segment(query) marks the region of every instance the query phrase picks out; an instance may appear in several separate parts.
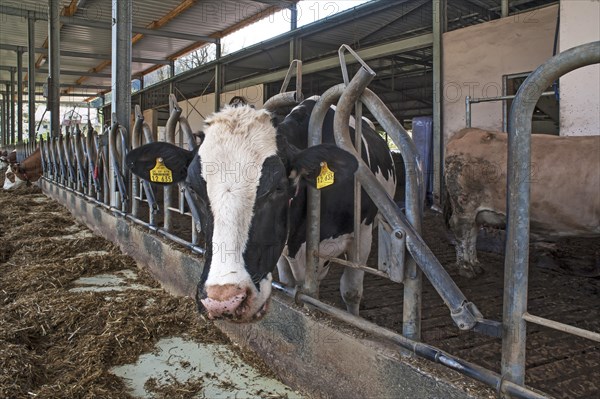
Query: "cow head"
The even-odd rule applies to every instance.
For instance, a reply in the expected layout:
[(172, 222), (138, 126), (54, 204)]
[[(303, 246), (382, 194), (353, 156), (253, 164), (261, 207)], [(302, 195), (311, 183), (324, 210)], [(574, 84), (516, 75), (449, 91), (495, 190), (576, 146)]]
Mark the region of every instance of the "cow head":
[(27, 180), (21, 178), (21, 174), (19, 168), (19, 164), (11, 164), (8, 168), (5, 174), (5, 179), (3, 189), (8, 190), (15, 189), (27, 183)]
[(204, 268), (197, 290), (196, 299), (199, 309), (206, 311), (211, 318), (225, 317), (238, 321), (250, 321), (262, 317), (266, 312), (271, 291), (272, 272), (287, 240), (288, 209), (290, 201), (300, 188), (315, 183), (326, 161), (328, 168), (335, 173), (334, 185), (352, 179), (358, 163), (352, 155), (332, 145), (320, 145), (301, 151), (290, 145), (284, 137), (279, 135), (271, 123), (271, 116), (267, 111), (254, 109), (248, 106), (226, 108), (206, 120), (205, 139), (197, 151), (188, 151), (166, 143), (152, 143), (133, 150), (127, 155), (127, 164), (134, 174), (148, 181), (156, 180), (157, 167), (167, 174), (172, 183), (185, 182), (191, 189), (200, 211), (207, 249)]

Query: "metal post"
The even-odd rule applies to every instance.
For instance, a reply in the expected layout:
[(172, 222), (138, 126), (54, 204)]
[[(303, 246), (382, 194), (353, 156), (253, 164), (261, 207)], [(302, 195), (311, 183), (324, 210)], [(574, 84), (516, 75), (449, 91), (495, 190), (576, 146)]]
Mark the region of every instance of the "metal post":
[(447, 22), (446, 15), (446, 8), (447, 4), (446, 0), (434, 0), (433, 5), (433, 91), (434, 95), (433, 104), (433, 162), (434, 178), (433, 191), (434, 203), (440, 205), (443, 198), (443, 184), (442, 180), (443, 172), (443, 159), (444, 155), (443, 150), (444, 145), (442, 119), (443, 84), (442, 77), (442, 36), (445, 30)]
[(17, 142), (23, 142), (23, 78), (23, 67), (22, 63), (23, 57), (23, 49), (19, 48), (17, 52), (17, 80), (16, 78), (17, 86), (17, 116), (16, 120), (17, 124)]
[(472, 123), (471, 120), (471, 97), (467, 95), (465, 99), (466, 111), (465, 120), (466, 118), (466, 127), (470, 128)]
[[(117, 123), (124, 128), (126, 132), (130, 132), (131, 98), (131, 65), (132, 51), (131, 46), (132, 24), (132, 0), (124, 0), (122, 1), (113, 1), (112, 6), (112, 18), (113, 22), (112, 29), (112, 68), (111, 72), (112, 78), (111, 84), (113, 97), (111, 107), (112, 114), (116, 116), (116, 120), (111, 121), (113, 125)], [(119, 201), (115, 179), (116, 170), (111, 170), (110, 175), (110, 188), (111, 192), (110, 205), (113, 207), (119, 207)], [(113, 168), (120, 163), (118, 161), (111, 158), (117, 153), (115, 148), (109, 148), (109, 155), (111, 159), (106, 166), (108, 168)], [(123, 148), (121, 150), (123, 156), (127, 149)], [(109, 141), (109, 147), (115, 143)], [(126, 143), (131, 142), (127, 138)]]
[(215, 111), (219, 111), (220, 107), (220, 97), (222, 89), (222, 65), (220, 60), (221, 58), (221, 44), (220, 40), (215, 44), (216, 48), (216, 55), (215, 78), (215, 100), (214, 98), (215, 104)]
[(509, 15), (509, 0), (501, 0), (501, 14), (502, 18), (508, 17)]
[(29, 123), (28, 125), (29, 137), (30, 142), (35, 142), (36, 137), (35, 120), (36, 107), (35, 96), (35, 20), (30, 12), (28, 19), (28, 101)]
[(17, 71), (13, 67), (10, 72), (11, 77), (10, 82), (10, 86), (9, 90), (10, 94), (10, 140), (11, 144), (16, 144), (15, 135), (15, 119), (16, 121), (15, 112), (15, 92), (14, 88), (15, 82), (15, 72)]
[[(294, 35), (289, 42), (290, 50), (290, 54), (289, 61), (291, 62), (294, 60), (299, 58), (297, 52), (298, 54), (298, 38)], [(294, 30), (297, 29), (297, 20), (298, 16), (297, 7), (296, 3), (289, 6), (290, 14), (290, 30)]]
[(5, 97), (4, 93), (0, 93), (1, 96), (2, 94), (2, 100), (0, 100), (0, 145), (6, 145), (6, 134), (5, 121), (6, 117), (5, 112)]
[(60, 0), (48, 0), (49, 5), (48, 38), (49, 52), (48, 50), (49, 64), (48, 89), (48, 108), (50, 112), (50, 137), (57, 137), (61, 134), (60, 127), (60, 106), (59, 108), (60, 98), (59, 88), (60, 80), (60, 25), (59, 20)]
[(533, 72), (521, 86), (512, 105), (509, 124), (507, 171), (508, 182), (507, 203), (507, 226), (504, 289), (502, 358), (501, 369), (503, 378), (520, 385), (524, 385), (525, 373), (526, 325), (524, 317), (527, 311), (528, 264), (530, 219), (529, 210), (530, 205), (531, 149), (531, 127), (534, 108), (544, 90), (561, 76), (575, 69), (600, 62), (600, 41), (570, 49), (552, 58)]

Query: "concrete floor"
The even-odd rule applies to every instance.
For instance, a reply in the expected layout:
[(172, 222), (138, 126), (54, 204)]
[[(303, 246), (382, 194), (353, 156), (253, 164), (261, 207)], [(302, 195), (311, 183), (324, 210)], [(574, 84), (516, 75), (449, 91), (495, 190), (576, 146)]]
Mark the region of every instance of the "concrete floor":
[[(163, 387), (175, 384), (180, 385), (201, 380), (201, 390), (196, 393), (194, 397), (215, 399), (224, 398), (301, 398), (302, 396), (277, 380), (262, 376), (258, 370), (246, 363), (226, 345), (218, 344), (206, 344), (189, 340), (183, 337), (169, 337), (159, 341), (151, 352), (142, 354), (135, 363), (114, 367), (110, 371), (123, 379), (133, 395), (140, 398), (150, 398), (155, 397), (143, 387), (152, 378), (157, 385)], [(152, 290), (152, 288), (131, 282), (137, 272), (127, 269), (111, 274), (105, 274), (81, 278), (75, 282), (76, 287), (72, 288), (72, 292), (104, 292), (108, 295), (112, 292), (128, 290)]]

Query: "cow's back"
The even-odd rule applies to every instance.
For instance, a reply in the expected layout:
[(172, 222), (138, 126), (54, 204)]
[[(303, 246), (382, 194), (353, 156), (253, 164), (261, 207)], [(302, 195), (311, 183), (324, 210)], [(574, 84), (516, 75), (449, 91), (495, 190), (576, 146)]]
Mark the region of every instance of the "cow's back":
[[(533, 134), (532, 139), (531, 194), (531, 226), (533, 231), (551, 235), (593, 235), (600, 234), (600, 136), (562, 137), (538, 134)], [(446, 182), (449, 195), (453, 198), (454, 212), (465, 212), (474, 207), (478, 212), (506, 216), (507, 134), (476, 129), (464, 129), (451, 139), (446, 148)], [(494, 218), (483, 218), (488, 222)]]

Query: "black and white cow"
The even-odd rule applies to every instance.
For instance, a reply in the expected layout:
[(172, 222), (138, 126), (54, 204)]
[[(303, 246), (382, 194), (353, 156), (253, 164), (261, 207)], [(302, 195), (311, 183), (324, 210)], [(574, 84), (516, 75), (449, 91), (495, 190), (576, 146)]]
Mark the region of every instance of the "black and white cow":
[[(262, 317), (266, 312), (271, 291), (272, 272), (277, 264), (281, 280), (288, 285), (302, 284), (304, 277), (304, 255), (306, 227), (306, 192), (309, 185), (315, 186), (324, 164), (334, 173), (334, 184), (322, 188), (321, 249), (323, 255), (337, 256), (347, 251), (352, 241), (353, 217), (353, 176), (358, 164), (353, 156), (333, 145), (333, 108), (324, 120), (323, 145), (306, 148), (308, 123), (316, 99), (308, 99), (298, 106), (275, 129), (270, 112), (245, 106), (226, 107), (206, 120), (205, 139), (197, 151), (188, 151), (166, 143), (152, 143), (138, 148), (128, 153), (127, 162), (134, 174), (150, 181), (150, 172), (160, 162), (171, 171), (173, 183), (185, 181), (192, 190), (199, 205), (207, 247), (205, 263), (196, 298), (199, 308), (206, 311), (209, 317), (225, 317), (239, 321), (248, 321)], [(396, 183), (393, 163), (386, 143), (364, 123), (363, 157), (392, 194)], [(362, 272), (349, 268), (342, 279), (342, 294), (350, 311), (357, 313), (362, 291)], [(365, 263), (370, 250), (372, 226), (377, 209), (363, 193), (362, 217), (363, 227), (360, 262)], [(321, 262), (322, 272), (318, 274), (323, 278), (325, 262)]]

